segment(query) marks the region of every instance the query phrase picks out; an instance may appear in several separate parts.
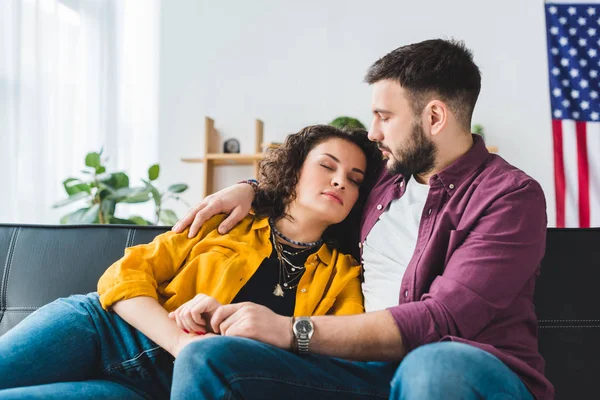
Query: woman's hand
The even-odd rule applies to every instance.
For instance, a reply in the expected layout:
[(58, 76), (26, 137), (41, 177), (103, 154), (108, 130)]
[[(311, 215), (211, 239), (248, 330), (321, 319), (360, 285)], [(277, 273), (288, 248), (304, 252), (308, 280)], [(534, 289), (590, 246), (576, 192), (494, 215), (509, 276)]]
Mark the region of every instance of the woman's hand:
[(230, 214), (227, 218), (221, 222), (217, 231), (221, 234), (225, 234), (234, 226), (244, 218), (250, 211), (255, 194), (253, 187), (248, 184), (237, 184), (221, 190), (204, 198), (198, 205), (193, 208), (181, 219), (173, 226), (172, 230), (178, 233), (183, 232), (187, 227), (191, 225), (188, 235), (189, 238), (195, 237), (200, 228), (207, 220), (216, 215), (221, 213)]
[(214, 332), (219, 333), (224, 336), (235, 336), (248, 338), (256, 340), (287, 350), (291, 350), (292, 340), (292, 334), (291, 317), (282, 316), (275, 313), (267, 307), (248, 302), (220, 306), (215, 312), (210, 322)]
[(177, 326), (187, 333), (193, 333), (197, 335), (203, 335), (208, 332), (213, 331), (209, 323), (214, 313), (221, 305), (217, 300), (210, 296), (202, 294), (197, 294), (194, 298), (183, 304), (167, 316), (176, 321)]
[(207, 338), (217, 336), (217, 335), (211, 333), (201, 336), (196, 335), (192, 334), (187, 334), (181, 331), (181, 335), (178, 336), (174, 346), (168, 350), (171, 355), (177, 359), (178, 355), (184, 347), (193, 342), (206, 339)]

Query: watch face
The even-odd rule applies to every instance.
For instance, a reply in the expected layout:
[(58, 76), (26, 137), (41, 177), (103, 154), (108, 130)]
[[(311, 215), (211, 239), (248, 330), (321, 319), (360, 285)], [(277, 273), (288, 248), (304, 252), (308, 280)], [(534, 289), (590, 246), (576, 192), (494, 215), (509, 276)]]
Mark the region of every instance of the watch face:
[(302, 320), (297, 322), (296, 328), (299, 333), (304, 334), (310, 333), (312, 330), (312, 324), (307, 320)]

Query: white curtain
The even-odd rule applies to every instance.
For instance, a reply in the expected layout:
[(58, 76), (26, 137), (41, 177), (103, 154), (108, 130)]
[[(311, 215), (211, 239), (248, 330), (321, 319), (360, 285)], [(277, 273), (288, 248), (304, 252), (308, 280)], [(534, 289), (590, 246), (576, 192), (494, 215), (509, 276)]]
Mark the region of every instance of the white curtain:
[[(81, 177), (86, 153), (104, 148), (104, 154), (109, 157), (107, 169), (126, 171), (133, 185), (146, 175), (147, 168), (158, 160), (157, 137), (159, 18), (159, 0), (0, 0), (0, 222), (41, 223), (58, 223), (60, 216), (77, 207), (52, 209), (52, 204), (66, 197), (61, 181), (68, 177)], [(151, 204), (136, 207), (136, 214), (152, 219)]]

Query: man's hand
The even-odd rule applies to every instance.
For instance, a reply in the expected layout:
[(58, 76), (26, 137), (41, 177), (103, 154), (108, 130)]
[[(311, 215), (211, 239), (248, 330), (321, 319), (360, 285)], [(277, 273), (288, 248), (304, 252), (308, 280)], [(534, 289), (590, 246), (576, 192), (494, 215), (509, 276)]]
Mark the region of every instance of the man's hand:
[(187, 333), (194, 333), (198, 335), (203, 335), (208, 332), (213, 331), (209, 323), (214, 313), (221, 305), (219, 302), (212, 297), (202, 294), (197, 294), (194, 298), (183, 304), (167, 316), (176, 321), (177, 326)]
[(178, 233), (183, 232), (187, 227), (191, 225), (188, 235), (189, 238), (195, 237), (201, 226), (210, 218), (218, 214), (224, 213), (229, 215), (219, 226), (218, 231), (221, 235), (226, 233), (249, 213), (255, 194), (253, 187), (248, 184), (237, 184), (221, 190), (204, 198), (198, 205), (193, 208), (181, 219), (173, 226), (172, 230)]
[(215, 312), (210, 322), (214, 332), (219, 333), (224, 336), (235, 336), (248, 338), (256, 340), (287, 350), (291, 350), (292, 336), (291, 317), (282, 316), (275, 313), (266, 307), (248, 302), (244, 302), (222, 306)]

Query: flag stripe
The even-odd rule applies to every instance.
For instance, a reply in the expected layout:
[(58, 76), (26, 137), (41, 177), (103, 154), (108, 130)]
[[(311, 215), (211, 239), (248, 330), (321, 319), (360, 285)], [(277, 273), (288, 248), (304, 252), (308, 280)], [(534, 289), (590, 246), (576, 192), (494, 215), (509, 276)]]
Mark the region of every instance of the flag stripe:
[(556, 227), (565, 227), (565, 198), (566, 194), (565, 175), (563, 154), (563, 142), (562, 121), (553, 119), (552, 121), (552, 125), (554, 140), (554, 160), (555, 182), (556, 208)]
[(576, 123), (577, 147), (578, 182), (579, 218), (579, 227), (584, 228), (590, 227), (590, 213), (589, 190), (589, 169), (587, 147), (587, 139), (586, 122), (578, 121)]
[(588, 159), (590, 175), (590, 179), (589, 183), (590, 189), (590, 227), (600, 227), (600, 157), (594, 157), (593, 154), (600, 155), (600, 123), (588, 123), (587, 128), (587, 137)]
[(565, 181), (565, 227), (579, 227), (579, 199), (578, 178), (577, 141), (576, 128), (575, 121), (571, 120), (562, 120), (564, 177)]

